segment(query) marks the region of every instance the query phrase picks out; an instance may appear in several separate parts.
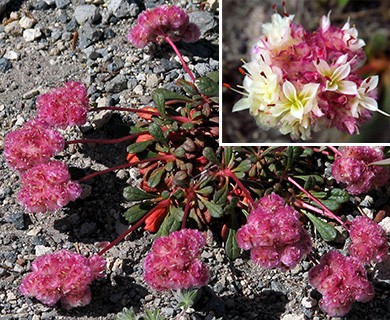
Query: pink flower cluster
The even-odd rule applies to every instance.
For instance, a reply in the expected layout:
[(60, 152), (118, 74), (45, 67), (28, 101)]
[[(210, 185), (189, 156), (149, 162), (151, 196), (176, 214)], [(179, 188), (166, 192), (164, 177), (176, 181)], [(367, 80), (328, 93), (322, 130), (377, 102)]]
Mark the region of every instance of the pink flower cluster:
[(351, 27), (349, 21), (341, 28), (331, 25), (329, 17), (323, 16), (318, 30), (311, 32), (307, 31), (300, 25), (293, 23), (293, 16), (274, 14), (271, 23), (263, 24), (263, 34), (253, 48), (251, 61), (243, 66), (246, 71), (246, 76), (243, 83), (244, 97), (235, 104), (233, 111), (248, 109), (255, 118), (259, 126), (265, 129), (276, 128), (283, 134), (290, 134), (292, 139), (301, 139), (306, 140), (311, 138), (311, 130), (317, 131), (334, 126), (339, 130), (351, 134), (358, 133), (358, 126), (370, 120), (373, 111), (385, 113), (378, 109), (376, 99), (376, 89), (378, 82), (378, 76), (372, 76), (362, 80), (358, 74), (358, 68), (365, 62), (365, 54), (362, 48), (365, 44), (363, 40), (358, 38), (358, 33), (355, 27)]
[(28, 122), (21, 128), (7, 134), (4, 144), (4, 155), (7, 160), (9, 166), (17, 170), (24, 171), (38, 164), (46, 162), (57, 153), (63, 150), (64, 146), (64, 137), (57, 131), (47, 127), (43, 123), (36, 120), (33, 120)]
[(271, 194), (260, 199), (256, 205), (256, 207), (249, 215), (247, 219), (247, 223), (238, 230), (237, 235), (237, 241), (240, 248), (247, 250), (251, 249), (251, 258), (257, 263), (265, 268), (280, 268), (285, 269), (292, 268), (297, 265), (302, 258), (311, 251), (312, 245), (310, 237), (300, 220), (300, 214), (293, 208), (287, 205), (283, 199), (276, 194)]
[(153, 9), (149, 9), (140, 14), (134, 27), (130, 31), (128, 37), (129, 41), (133, 43), (134, 46), (141, 48), (145, 47), (148, 43), (152, 42), (163, 43), (168, 36), (173, 43), (182, 40), (186, 42), (194, 42), (198, 40), (200, 36), (200, 31), (197, 25), (189, 22), (189, 18), (183, 9), (177, 6), (172, 6), (162, 5)]
[(21, 128), (7, 134), (4, 144), (4, 155), (9, 166), (19, 171), (21, 175), (23, 187), (18, 194), (18, 198), (24, 205), (29, 212), (43, 212), (56, 210), (79, 197), (81, 193), (81, 186), (76, 182), (70, 180), (70, 176), (65, 164), (49, 160), (63, 149), (65, 144), (63, 136), (55, 128), (65, 128), (72, 125), (81, 125), (85, 123), (88, 107), (88, 99), (86, 87), (81, 82), (68, 82), (61, 87), (38, 97), (37, 102), (38, 113), (34, 119), (28, 122)]
[(322, 295), (319, 305), (322, 310), (331, 316), (336, 316), (341, 317), (347, 314), (351, 308), (354, 301), (365, 302), (372, 300), (375, 294), (373, 284), (367, 280), (366, 271), (360, 261), (354, 257), (346, 257), (340, 253), (333, 250), (321, 257), (320, 264), (312, 268), (309, 272), (309, 283), (318, 290)]
[(52, 212), (66, 205), (71, 201), (75, 200), (82, 194), (82, 189), (78, 182), (70, 180), (70, 175), (65, 163), (56, 161), (50, 161), (35, 166), (24, 173), (21, 179), (22, 187), (18, 194), (18, 199), (26, 208), (29, 212)]
[(389, 247), (386, 233), (384, 229), (376, 223), (367, 217), (362, 216), (354, 219), (350, 228), (350, 235), (351, 243), (348, 250), (350, 255), (355, 257), (364, 263), (368, 263), (372, 261), (383, 262), (388, 256)]
[(205, 245), (205, 236), (197, 230), (187, 229), (173, 232), (168, 236), (159, 238), (153, 243), (151, 251), (145, 258), (144, 267), (144, 276), (145, 280), (152, 288), (157, 290), (178, 289), (186, 289), (194, 287), (201, 287), (207, 284), (209, 277), (209, 273), (207, 267), (200, 259), (201, 248)]
[(89, 304), (91, 300), (91, 293), (88, 285), (94, 280), (104, 277), (105, 267), (106, 263), (104, 259), (97, 255), (87, 258), (75, 253), (66, 250), (62, 250), (55, 253), (41, 256), (35, 259), (32, 265), (32, 272), (23, 279), (20, 286), (21, 293), (26, 296), (33, 297), (50, 306), (53, 306), (60, 300), (63, 307), (68, 309)]
[(386, 184), (389, 178), (389, 168), (375, 165), (369, 165), (373, 162), (385, 159), (384, 158), (383, 148), (379, 147), (351, 147), (347, 146), (340, 150), (342, 155), (337, 158), (332, 165), (332, 174), (337, 182), (345, 184), (347, 191), (354, 195), (356, 195), (370, 191), (372, 189), (376, 189)]
[(86, 86), (79, 82), (71, 82), (66, 83), (61, 87), (38, 97), (36, 103), (38, 111), (37, 118), (51, 127), (64, 129), (69, 126), (85, 124), (87, 119), (87, 113), (89, 105)]

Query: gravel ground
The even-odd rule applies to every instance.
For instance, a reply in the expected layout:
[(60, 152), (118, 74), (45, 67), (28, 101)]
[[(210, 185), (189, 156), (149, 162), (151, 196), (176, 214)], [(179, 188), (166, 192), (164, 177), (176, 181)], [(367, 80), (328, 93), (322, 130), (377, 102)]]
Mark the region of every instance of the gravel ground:
[[(173, 81), (185, 74), (167, 46), (151, 46), (144, 50), (135, 50), (126, 40), (126, 35), (140, 9), (164, 2), (157, 0), (129, 2), (134, 5), (110, 8), (109, 3), (124, 4), (128, 1), (105, 1), (88, 1), (88, 10), (82, 11), (83, 1), (58, 0), (18, 1), (0, 0), (0, 14), (4, 19), (0, 31), (0, 114), (1, 118), (0, 141), (1, 152), (5, 133), (19, 127), (35, 114), (34, 99), (40, 94), (68, 80), (83, 81), (87, 86), (92, 106), (116, 105), (137, 107), (149, 104), (151, 89), (161, 86), (174, 89)], [(148, 287), (143, 279), (143, 259), (153, 240), (153, 235), (137, 231), (105, 255), (108, 261), (107, 278), (92, 284), (92, 302), (88, 306), (67, 311), (59, 307), (51, 308), (21, 295), (18, 289), (21, 279), (30, 271), (31, 263), (38, 255), (62, 249), (79, 250), (82, 254), (97, 253), (97, 242), (111, 241), (129, 226), (121, 216), (126, 205), (122, 197), (122, 191), (125, 186), (138, 180), (139, 176), (135, 170), (123, 170), (90, 180), (83, 185), (85, 192), (82, 198), (53, 214), (30, 216), (16, 201), (16, 194), (19, 187), (18, 175), (9, 170), (1, 155), (0, 167), (0, 319), (114, 319), (116, 314), (125, 307), (141, 312), (147, 309), (157, 309), (168, 319), (173, 319), (178, 313), (172, 294), (155, 292)], [(312, 262), (304, 262), (292, 271), (286, 273), (275, 270), (267, 271), (260, 269), (251, 263), (247, 253), (232, 262), (226, 257), (219, 239), (210, 237), (202, 259), (209, 264), (212, 276), (209, 285), (204, 289), (191, 317), (195, 319), (279, 319), (288, 320), (311, 319), (328, 319), (316, 306), (319, 296), (307, 284), (307, 274)], [(179, 46), (190, 61), (190, 68), (201, 75), (218, 68), (218, 11), (199, 11), (199, 1), (180, 1), (180, 5), (187, 8), (202, 30), (202, 39), (195, 44)], [(70, 165), (72, 176), (75, 180), (89, 173), (125, 162), (125, 143), (115, 146), (87, 145), (73, 145), (57, 157)], [(113, 138), (125, 135), (127, 130), (126, 123), (136, 120), (135, 116), (106, 112), (93, 115), (86, 125), (63, 132), (67, 139), (81, 138)], [(346, 319), (386, 320), (390, 312), (389, 283), (389, 277), (376, 282), (376, 299), (368, 304), (358, 304)], [(389, 211), (388, 201), (390, 193), (388, 189), (372, 194), (372, 202), (365, 199), (368, 212)], [(319, 240), (315, 249), (319, 254), (327, 249)], [(71, 48), (75, 30), (79, 35), (79, 41)]]

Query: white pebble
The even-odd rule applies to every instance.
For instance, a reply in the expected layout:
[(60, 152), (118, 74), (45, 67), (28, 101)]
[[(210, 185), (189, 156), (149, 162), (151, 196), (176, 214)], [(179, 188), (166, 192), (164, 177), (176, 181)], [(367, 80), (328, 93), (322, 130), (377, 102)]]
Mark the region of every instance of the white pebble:
[(8, 59), (9, 60), (18, 60), (19, 58), (19, 54), (16, 52), (12, 50), (9, 51), (8, 50), (4, 56), (4, 58)]
[(19, 21), (20, 26), (24, 29), (29, 29), (33, 27), (35, 23), (35, 20), (26, 16), (23, 16)]
[(36, 29), (28, 29), (24, 30), (23, 35), (24, 40), (28, 42), (31, 42), (39, 38), (42, 34), (40, 29), (38, 28)]
[(387, 235), (390, 235), (390, 217), (385, 217), (379, 224), (385, 231)]
[(36, 245), (35, 248), (35, 254), (36, 256), (40, 256), (48, 253), (52, 253), (50, 252), (52, 251), (50, 247), (46, 247), (43, 245)]

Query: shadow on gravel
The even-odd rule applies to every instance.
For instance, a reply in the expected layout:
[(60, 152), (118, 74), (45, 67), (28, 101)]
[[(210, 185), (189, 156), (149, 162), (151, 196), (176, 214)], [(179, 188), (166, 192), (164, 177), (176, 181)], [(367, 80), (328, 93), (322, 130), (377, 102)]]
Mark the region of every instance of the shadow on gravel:
[(81, 308), (76, 308), (69, 310), (59, 309), (58, 313), (63, 316), (76, 317), (103, 317), (113, 313), (118, 313), (125, 307), (129, 308), (133, 307), (136, 312), (141, 308), (141, 301), (148, 293), (147, 289), (134, 283), (134, 279), (117, 275), (113, 279), (113, 286), (107, 278), (91, 285), (92, 299), (90, 304)]

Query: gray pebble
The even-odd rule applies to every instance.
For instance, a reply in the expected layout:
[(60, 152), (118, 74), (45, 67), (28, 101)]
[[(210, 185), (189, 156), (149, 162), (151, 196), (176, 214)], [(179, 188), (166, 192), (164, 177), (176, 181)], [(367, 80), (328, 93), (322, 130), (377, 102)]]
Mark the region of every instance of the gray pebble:
[(110, 72), (114, 72), (119, 70), (123, 68), (124, 66), (124, 61), (120, 58), (115, 56), (112, 63), (108, 65), (107, 70)]
[(55, 4), (58, 9), (63, 9), (67, 7), (71, 2), (71, 0), (55, 0)]
[(145, 8), (150, 9), (164, 4), (164, 1), (162, 0), (145, 0), (144, 4), (145, 6)]
[(82, 224), (79, 232), (80, 236), (84, 237), (87, 236), (91, 235), (96, 230), (97, 226), (95, 222), (89, 222)]
[(108, 0), (107, 3), (107, 7), (109, 11), (111, 11), (114, 16), (119, 19), (129, 17), (136, 17), (139, 13), (140, 11), (138, 6), (135, 0)]
[(24, 230), (28, 228), (27, 227), (25, 216), (23, 212), (15, 212), (6, 216), (5, 219), (7, 222), (12, 223), (15, 228), (16, 229), (20, 230)]
[(0, 72), (4, 73), (8, 70), (12, 68), (12, 66), (11, 62), (7, 59), (3, 57), (1, 58), (0, 59)]
[(196, 11), (188, 13), (191, 22), (196, 23), (200, 29), (201, 35), (202, 36), (204, 36), (207, 32), (211, 31), (217, 26), (217, 22), (214, 18), (212, 13), (205, 11)]
[(106, 83), (105, 88), (106, 92), (107, 92), (117, 93), (127, 89), (127, 80), (125, 76), (120, 74), (121, 75), (118, 75), (108, 82)]
[(98, 7), (97, 7), (93, 5), (81, 5), (76, 7), (74, 13), (74, 17), (78, 24), (82, 25), (88, 22), (94, 23), (98, 22), (101, 18)]
[(66, 31), (71, 32), (75, 31), (78, 27), (79, 26), (75, 19), (72, 18), (66, 25), (65, 27)]
[(92, 44), (100, 40), (103, 34), (103, 32), (93, 27), (88, 23), (85, 23), (79, 30), (79, 47), (80, 49), (84, 49), (91, 45)]
[(39, 0), (35, 6), (33, 7), (37, 10), (46, 10), (50, 7), (49, 6), (44, 0)]

